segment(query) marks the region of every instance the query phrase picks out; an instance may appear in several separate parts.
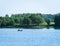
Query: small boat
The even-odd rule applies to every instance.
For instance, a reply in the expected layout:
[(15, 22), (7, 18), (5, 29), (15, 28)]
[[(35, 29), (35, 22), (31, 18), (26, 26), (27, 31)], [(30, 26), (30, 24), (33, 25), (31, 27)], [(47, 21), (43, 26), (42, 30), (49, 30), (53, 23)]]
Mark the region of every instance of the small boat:
[(24, 31), (22, 29), (18, 29), (18, 31)]

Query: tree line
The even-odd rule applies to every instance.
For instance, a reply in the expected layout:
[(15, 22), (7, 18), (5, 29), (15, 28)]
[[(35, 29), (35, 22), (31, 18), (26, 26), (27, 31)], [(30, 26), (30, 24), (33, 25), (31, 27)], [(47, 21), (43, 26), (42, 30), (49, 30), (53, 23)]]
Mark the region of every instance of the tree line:
[[(49, 14), (48, 16), (51, 15), (49, 16), (54, 16), (56, 17), (52, 19), (51, 17), (49, 18), (50, 17), (45, 17), (44, 14), (38, 13), (26, 13), (22, 14), (12, 14), (10, 17), (7, 13), (5, 16), (6, 17), (1, 17), (0, 15), (0, 28), (11, 28), (15, 27), (16, 28), (37, 28), (50, 27), (50, 25), (58, 26), (59, 24), (56, 23), (60, 22), (60, 17), (59, 19), (60, 15), (60, 14), (55, 15), (57, 14), (53, 15)], [(51, 24), (51, 23), (55, 23), (56, 24)], [(57, 16), (58, 16), (58, 17), (57, 18)]]

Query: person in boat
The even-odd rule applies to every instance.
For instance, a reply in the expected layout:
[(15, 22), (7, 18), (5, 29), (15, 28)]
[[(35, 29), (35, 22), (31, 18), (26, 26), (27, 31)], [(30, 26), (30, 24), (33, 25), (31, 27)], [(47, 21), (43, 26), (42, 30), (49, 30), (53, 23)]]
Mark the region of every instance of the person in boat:
[(22, 29), (18, 29), (18, 31), (24, 31)]

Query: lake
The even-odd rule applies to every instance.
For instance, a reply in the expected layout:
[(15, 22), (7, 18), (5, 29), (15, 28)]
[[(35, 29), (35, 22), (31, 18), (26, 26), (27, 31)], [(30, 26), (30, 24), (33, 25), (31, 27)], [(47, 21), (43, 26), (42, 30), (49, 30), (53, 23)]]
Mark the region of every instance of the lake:
[(24, 31), (18, 31), (18, 28), (3, 28), (1, 29), (0, 27), (0, 46), (60, 46), (60, 30), (54, 29), (21, 29)]

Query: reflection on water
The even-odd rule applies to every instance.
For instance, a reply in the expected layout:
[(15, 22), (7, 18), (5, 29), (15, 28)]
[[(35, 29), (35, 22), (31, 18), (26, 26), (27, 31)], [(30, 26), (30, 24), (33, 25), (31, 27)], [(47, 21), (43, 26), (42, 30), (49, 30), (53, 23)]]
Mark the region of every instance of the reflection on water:
[(60, 34), (60, 30), (56, 30), (52, 28), (50, 29), (45, 29), (47, 28), (41, 29), (21, 29), (24, 31), (16, 31), (19, 29), (8, 29), (4, 28), (6, 29), (0, 29), (0, 46), (60, 46), (60, 36), (59, 36)]

